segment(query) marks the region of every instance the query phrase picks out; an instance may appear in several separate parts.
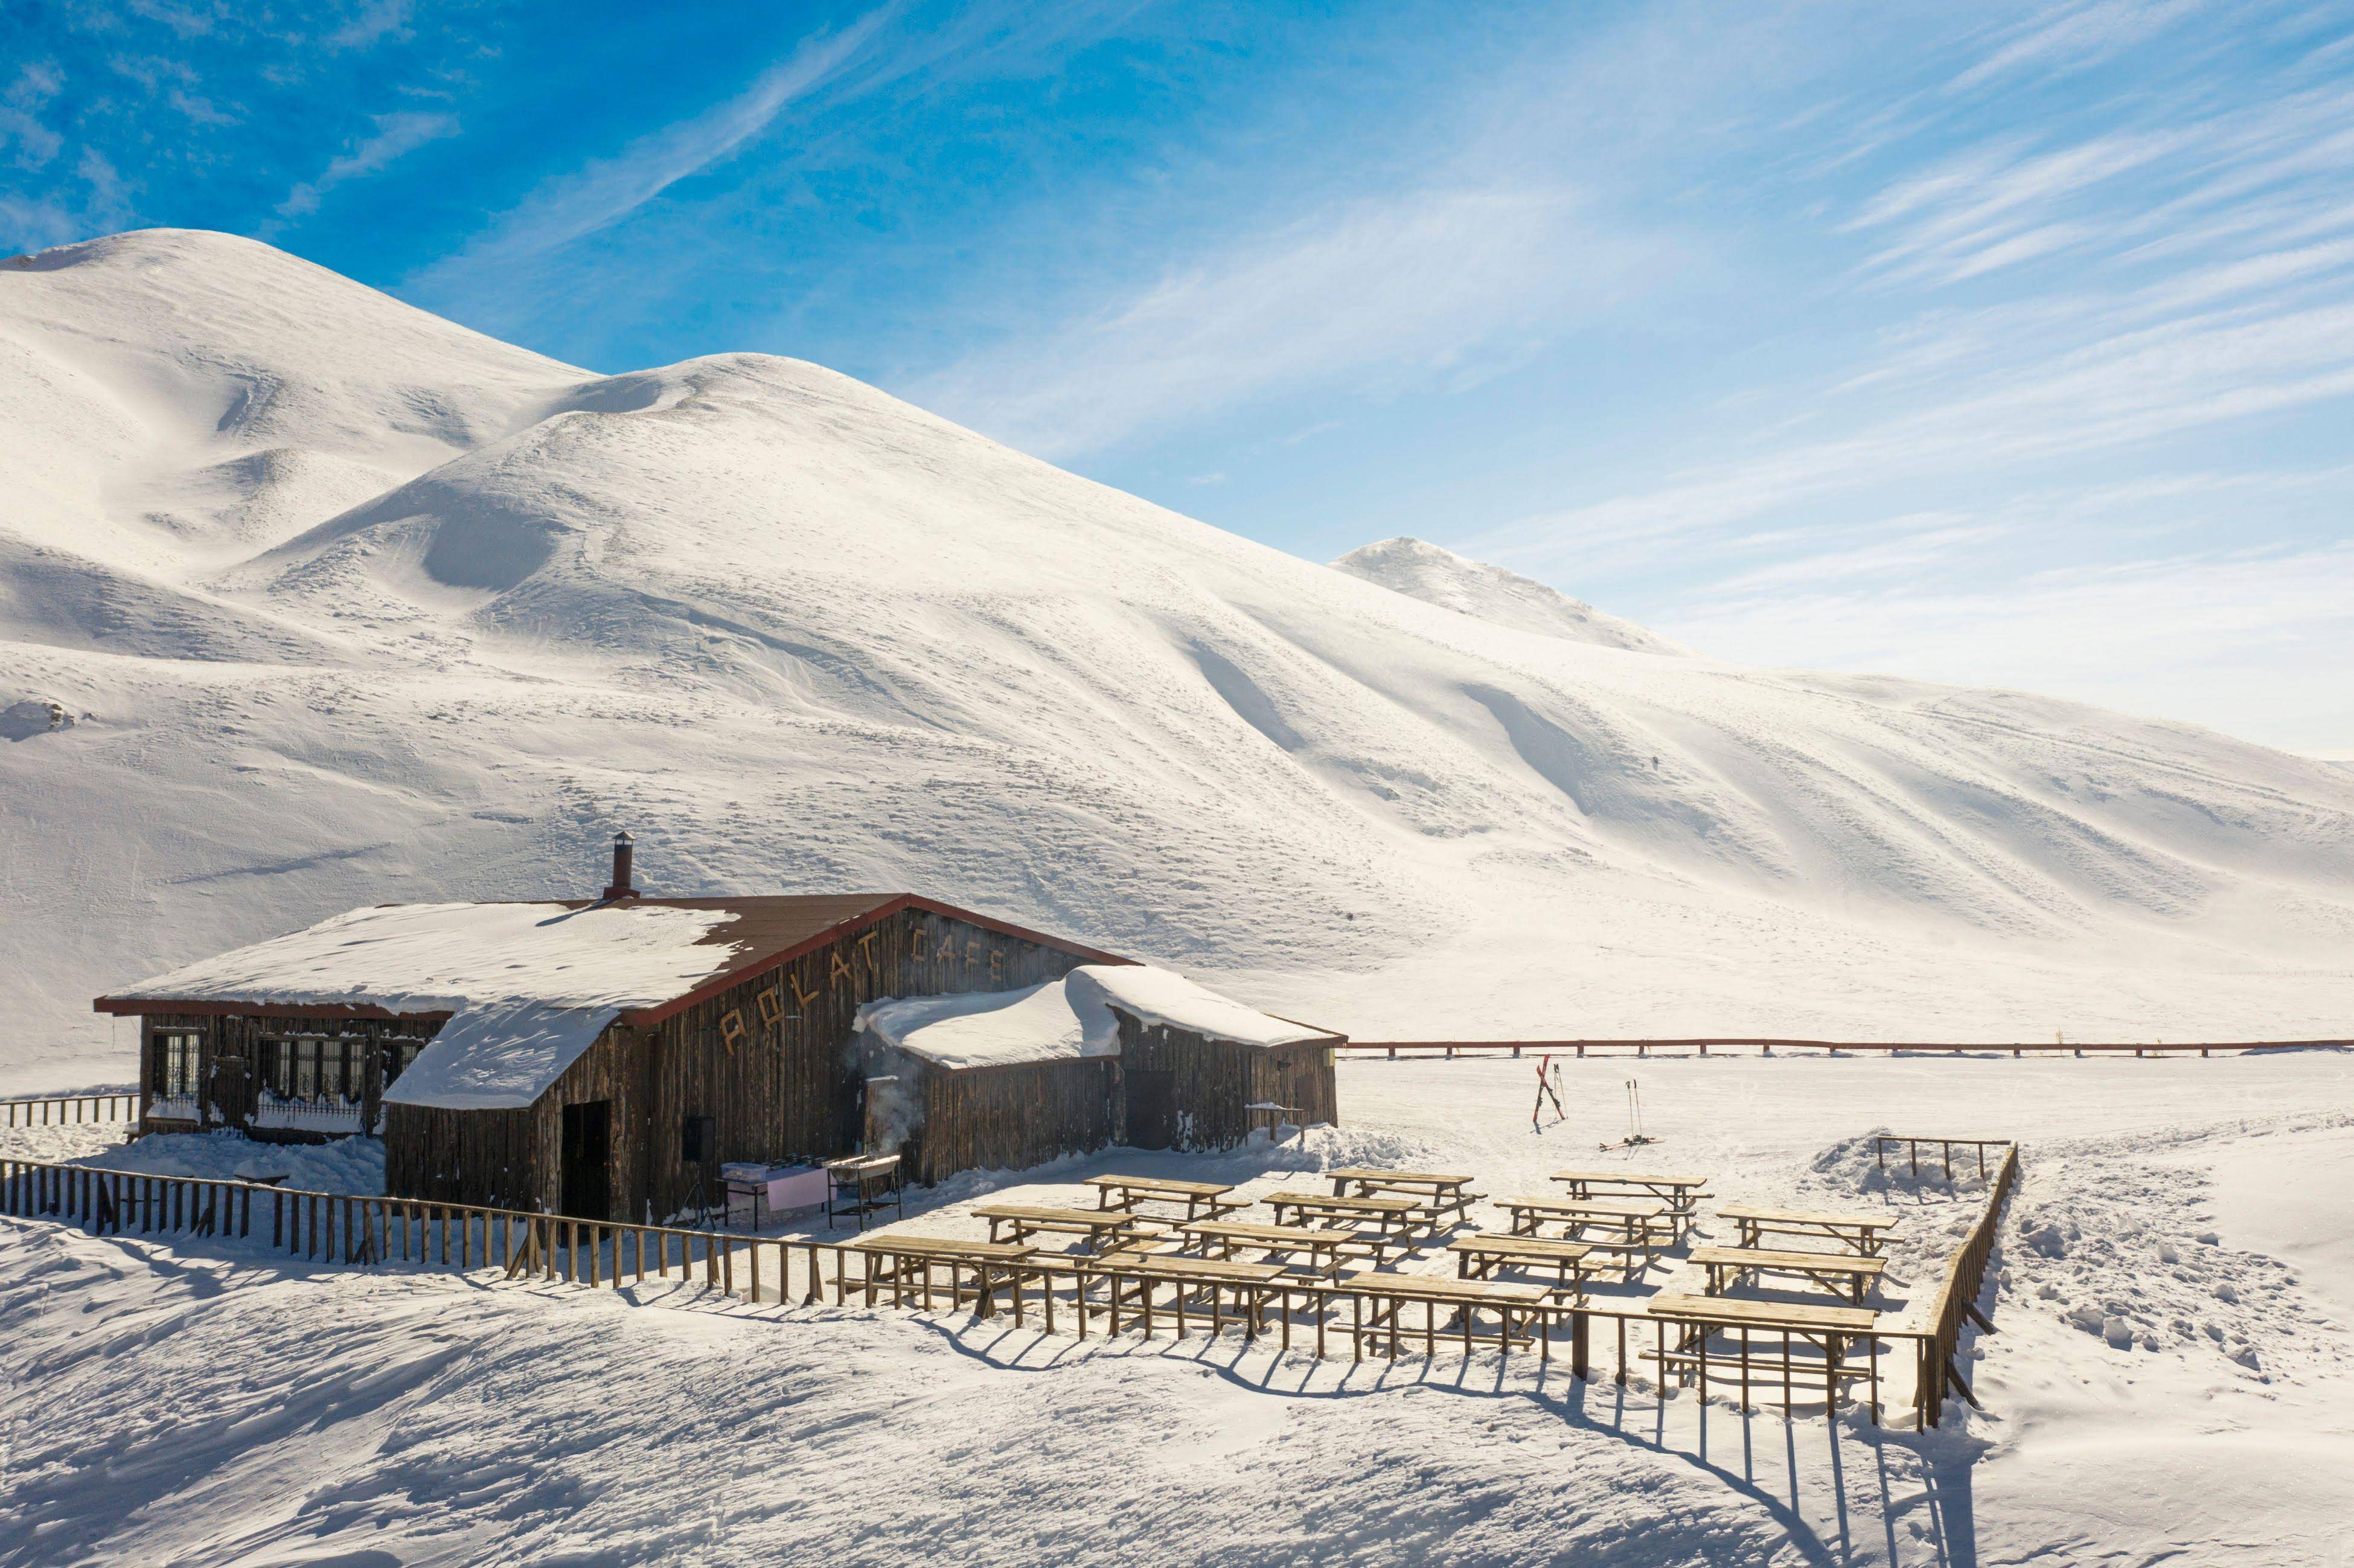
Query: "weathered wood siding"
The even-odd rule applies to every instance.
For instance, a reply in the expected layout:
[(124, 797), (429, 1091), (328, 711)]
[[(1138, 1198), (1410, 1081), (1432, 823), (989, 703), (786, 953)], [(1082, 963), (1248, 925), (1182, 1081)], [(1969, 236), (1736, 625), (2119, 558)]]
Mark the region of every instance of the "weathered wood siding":
[(610, 1102), (608, 1181), (613, 1206), (604, 1217), (626, 1220), (644, 1217), (647, 1158), (645, 1032), (611, 1026), (529, 1107), (456, 1109), (391, 1104), (384, 1107), (387, 1192), (398, 1196), (551, 1212), (558, 1211), (563, 1190), (562, 1128), (564, 1107), (601, 1100)]
[(1251, 1128), (1250, 1104), (1282, 1104), (1306, 1112), (1308, 1124), (1337, 1124), (1337, 1095), (1331, 1044), (1315, 1042), (1273, 1047), (1238, 1044), (1166, 1026), (1147, 1024), (1115, 1006), (1113, 1012), (1119, 1027), (1123, 1071), (1172, 1073), (1173, 1098), (1179, 1120), (1174, 1146), (1184, 1149), (1223, 1149), (1243, 1142)]
[[(642, 1192), (657, 1218), (668, 1218), (687, 1205), (697, 1176), (680, 1153), (684, 1122), (690, 1116), (711, 1116), (716, 1124), (716, 1151), (701, 1171), (705, 1193), (715, 1202), (724, 1198), (719, 1167), (724, 1161), (819, 1160), (852, 1152), (864, 1132), (858, 1121), (859, 1070), (852, 1048), (855, 1012), (865, 1001), (1022, 988), (1059, 979), (1087, 959), (929, 911), (907, 909), (695, 1005), (650, 1030), (646, 1184)], [(736, 1012), (746, 1032), (730, 1046), (723, 1021)]]
[(1101, 1057), (950, 1071), (928, 1066), (901, 1055), (899, 1073), (917, 1080), (917, 1099), (923, 1115), (907, 1147), (909, 1179), (928, 1184), (970, 1169), (1021, 1170), (1076, 1153), (1092, 1152), (1119, 1141), (1124, 1120), (1119, 1059)]

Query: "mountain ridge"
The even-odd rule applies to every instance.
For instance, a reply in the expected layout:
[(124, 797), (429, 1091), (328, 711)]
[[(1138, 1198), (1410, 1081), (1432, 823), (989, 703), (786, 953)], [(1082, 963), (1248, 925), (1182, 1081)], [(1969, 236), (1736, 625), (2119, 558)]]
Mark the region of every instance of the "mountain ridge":
[(0, 931), (32, 960), (0, 1071), (66, 1082), (113, 1048), (82, 1009), (111, 982), (366, 902), (577, 893), (615, 826), (641, 836), (648, 884), (679, 895), (907, 885), (1198, 973), (1270, 1010), (1373, 1035), (1781, 1033), (1797, 1036), (2315, 1031), (2354, 1001), (2340, 954), (2354, 927), (2354, 778), (2208, 732), (2015, 694), (1726, 665), (1479, 562), (1437, 562), (1473, 610), (1296, 558), (1056, 469), (806, 361), (738, 354), (599, 376), (482, 337), (251, 241), (173, 232), (122, 236), (0, 268), (0, 408), (33, 437), (0, 457), (22, 509), (0, 523), (0, 705), (54, 700), (91, 720), (0, 743), (0, 828), (15, 840)]

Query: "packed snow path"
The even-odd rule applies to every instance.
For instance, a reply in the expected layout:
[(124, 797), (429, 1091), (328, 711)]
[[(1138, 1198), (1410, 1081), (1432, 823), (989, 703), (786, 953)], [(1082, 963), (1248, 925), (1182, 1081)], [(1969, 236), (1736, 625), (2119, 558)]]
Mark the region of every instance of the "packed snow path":
[[(1973, 1379), (1990, 1413), (1925, 1437), (1726, 1408), (1588, 1383), (1485, 1357), (1380, 1365), (1281, 1361), (1237, 1339), (1079, 1343), (941, 1314), (727, 1308), (689, 1290), (650, 1310), (607, 1292), (301, 1266), (11, 1223), (0, 1231), (8, 1487), (0, 1502), (0, 1562), (280, 1562), (376, 1552), (406, 1561), (769, 1561), (822, 1552), (847, 1563), (1241, 1560), (1515, 1563), (2320, 1563), (2354, 1504), (2354, 1383), (2342, 1208), (2296, 1195), (2344, 1192), (2354, 1171), (2354, 1056), (2316, 1053), (2197, 1062), (1740, 1060), (1566, 1063), (1570, 1122), (1531, 1134), (1528, 1063), (1344, 1064), (1337, 1163), (1452, 1164), (1495, 1191), (1532, 1182), (1618, 1133), (1624, 1079), (1639, 1072), (1659, 1156), (1708, 1168), (1722, 1198), (1827, 1195), (1871, 1181), (1859, 1128), (2019, 1135), (2027, 1171), (1999, 1257), (2001, 1296)], [(1051, 1193), (1096, 1164), (972, 1182), (911, 1226), (955, 1229), (960, 1210), (1013, 1183)], [(1281, 1179), (1264, 1152), (1169, 1162), (1227, 1179)]]

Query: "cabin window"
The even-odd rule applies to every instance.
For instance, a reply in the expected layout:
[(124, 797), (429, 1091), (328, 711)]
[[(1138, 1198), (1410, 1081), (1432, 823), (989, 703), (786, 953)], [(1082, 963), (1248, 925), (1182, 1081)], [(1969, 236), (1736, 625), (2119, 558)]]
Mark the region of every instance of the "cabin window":
[(346, 1097), (346, 1056), (345, 1042), (337, 1039), (320, 1042), (319, 1089), (323, 1097), (335, 1099)]
[(156, 1033), (155, 1078), (152, 1086), (154, 1094), (169, 1099), (196, 1094), (201, 1035), (195, 1031), (165, 1031)]
[(306, 1100), (317, 1098), (320, 1091), (320, 1052), (322, 1042), (314, 1037), (289, 1042), (293, 1050), (292, 1097)]

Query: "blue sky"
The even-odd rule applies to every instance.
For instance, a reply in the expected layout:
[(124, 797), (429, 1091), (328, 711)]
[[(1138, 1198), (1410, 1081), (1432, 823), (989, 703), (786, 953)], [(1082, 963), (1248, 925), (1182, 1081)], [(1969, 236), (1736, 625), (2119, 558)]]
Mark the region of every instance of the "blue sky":
[(1512, 567), (1726, 658), (2021, 686), (2220, 727), (2293, 749), (2354, 755), (2354, 6), (2111, 0), (2051, 5), (742, 6), (176, 5), (14, 5), (0, 16), (0, 249), (28, 249), (133, 226), (200, 226), (252, 234), (490, 333), (603, 372), (745, 348), (817, 359), (1089, 475), (1315, 559), (1405, 532)]

